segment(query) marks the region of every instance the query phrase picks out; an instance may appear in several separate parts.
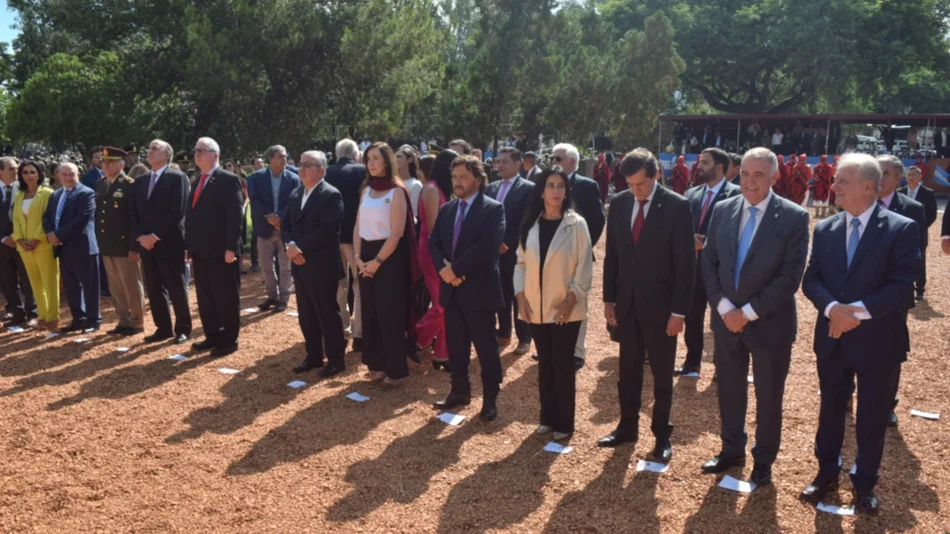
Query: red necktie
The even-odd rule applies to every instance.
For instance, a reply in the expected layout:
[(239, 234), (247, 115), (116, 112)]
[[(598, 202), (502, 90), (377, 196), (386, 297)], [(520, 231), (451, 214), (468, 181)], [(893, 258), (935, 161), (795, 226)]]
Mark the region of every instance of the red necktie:
[(640, 206), (633, 225), (632, 232), (633, 242), (635, 246), (638, 242), (645, 222), (645, 217), (644, 213), (646, 205), (649, 201), (648, 198), (647, 200), (639, 201)]
[(710, 204), (713, 197), (713, 190), (709, 189), (707, 193), (706, 199), (701, 209), (701, 213), (698, 225), (697, 224), (697, 229), (701, 227), (706, 216), (708, 208)]
[(194, 209), (196, 205), (200, 195), (202, 193), (205, 182), (208, 176), (209, 175), (206, 173), (201, 174), (199, 184), (194, 195), (192, 203), (192, 209)]

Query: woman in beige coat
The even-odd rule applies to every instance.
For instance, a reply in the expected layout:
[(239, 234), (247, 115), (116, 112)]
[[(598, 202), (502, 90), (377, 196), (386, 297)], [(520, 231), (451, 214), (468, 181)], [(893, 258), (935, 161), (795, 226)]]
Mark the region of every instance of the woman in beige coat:
[(539, 358), (539, 389), (541, 408), (539, 434), (554, 432), (555, 441), (566, 438), (574, 432), (575, 386), (574, 349), (582, 322), (588, 315), (588, 296), (592, 282), (592, 246), (587, 225), (584, 219), (571, 209), (570, 183), (567, 174), (556, 165), (538, 177), (521, 229), (521, 238), (514, 278), (514, 285), (520, 317), (529, 324)]

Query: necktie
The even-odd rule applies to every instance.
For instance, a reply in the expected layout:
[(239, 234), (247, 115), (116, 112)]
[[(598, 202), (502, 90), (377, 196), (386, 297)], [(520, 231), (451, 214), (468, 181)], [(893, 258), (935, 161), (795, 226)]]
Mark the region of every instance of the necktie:
[(710, 188), (707, 193), (706, 199), (701, 209), (701, 212), (699, 222), (697, 226), (697, 229), (702, 226), (704, 220), (708, 209), (710, 204), (713, 197), (713, 192)]
[(192, 203), (192, 209), (194, 209), (196, 205), (200, 195), (202, 193), (208, 174), (206, 173), (201, 174), (199, 184), (194, 195)]
[(858, 246), (859, 241), (861, 236), (860, 231), (861, 221), (857, 218), (853, 218), (851, 222), (852, 230), (847, 246), (847, 265), (849, 269)]
[(71, 190), (64, 190), (57, 208), (55, 215), (55, 229), (58, 230), (60, 226), (60, 222), (61, 216), (64, 210), (65, 205)]
[(9, 213), (12, 202), (12, 185), (6, 185), (4, 189), (3, 210), (5, 213)]
[(498, 202), (503, 203), (509, 187), (510, 183), (509, 181), (502, 181), (498, 197)]
[(465, 201), (461, 201), (459, 205), (459, 214), (456, 220), (453, 236), (452, 245), (452, 254), (454, 260), (455, 250), (462, 225), (465, 215), (467, 205)]
[(642, 201), (638, 201), (640, 206), (633, 225), (632, 231), (632, 235), (634, 246), (638, 243), (645, 221), (645, 208), (650, 199), (647, 199)]
[(147, 200), (151, 195), (157, 183), (158, 175), (157, 173), (153, 171), (151, 177), (147, 194)]
[(737, 291), (741, 269), (749, 251), (755, 229), (757, 208), (753, 206), (748, 208), (749, 214), (749, 218), (740, 236), (735, 264), (734, 277), (734, 287)]

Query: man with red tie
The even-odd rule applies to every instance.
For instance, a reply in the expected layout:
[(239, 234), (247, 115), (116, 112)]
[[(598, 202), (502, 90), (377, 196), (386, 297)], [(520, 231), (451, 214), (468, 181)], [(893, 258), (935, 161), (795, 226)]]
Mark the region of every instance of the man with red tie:
[(185, 231), (187, 254), (192, 263), (199, 313), (205, 334), (205, 340), (192, 344), (192, 349), (198, 351), (210, 350), (213, 357), (225, 356), (236, 351), (240, 319), (240, 265), (238, 261), (241, 244), (240, 235), (243, 200), (241, 183), (238, 176), (219, 167), (220, 147), (212, 138), (200, 138), (194, 148), (195, 165), (201, 171), (187, 204)]

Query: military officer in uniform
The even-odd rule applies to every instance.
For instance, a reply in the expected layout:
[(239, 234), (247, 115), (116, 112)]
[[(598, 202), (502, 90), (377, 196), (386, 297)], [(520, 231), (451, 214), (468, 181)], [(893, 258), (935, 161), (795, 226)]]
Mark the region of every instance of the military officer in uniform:
[(134, 181), (123, 172), (128, 152), (112, 147), (105, 147), (102, 152), (104, 178), (96, 183), (96, 230), (101, 260), (104, 264), (119, 321), (116, 327), (107, 333), (114, 335), (130, 336), (144, 331), (144, 287), (138, 252), (132, 251), (130, 207), (134, 200)]

